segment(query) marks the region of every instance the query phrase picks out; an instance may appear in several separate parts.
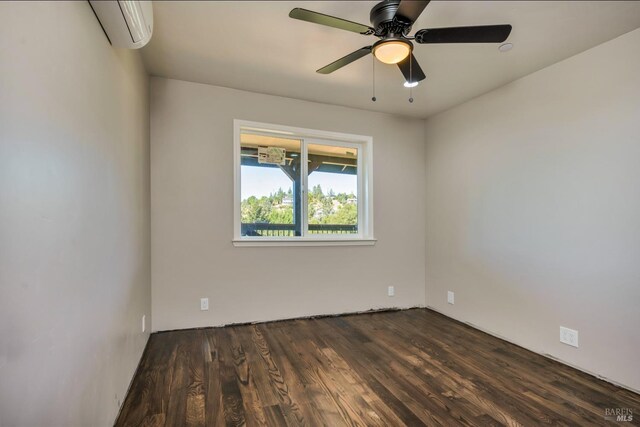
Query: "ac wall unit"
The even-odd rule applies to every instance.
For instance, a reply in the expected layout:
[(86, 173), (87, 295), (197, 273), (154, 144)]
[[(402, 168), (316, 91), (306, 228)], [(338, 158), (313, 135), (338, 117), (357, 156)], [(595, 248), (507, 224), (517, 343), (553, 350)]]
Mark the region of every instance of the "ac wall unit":
[(153, 26), (153, 9), (151, 1), (124, 0), (112, 1), (88, 0), (111, 44), (115, 47), (133, 49), (138, 49), (146, 45), (152, 36)]

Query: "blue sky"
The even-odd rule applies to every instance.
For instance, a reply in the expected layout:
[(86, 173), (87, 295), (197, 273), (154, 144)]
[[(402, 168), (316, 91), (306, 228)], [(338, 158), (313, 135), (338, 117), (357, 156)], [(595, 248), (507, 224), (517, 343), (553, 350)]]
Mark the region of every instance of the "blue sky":
[[(292, 186), (292, 182), (280, 169), (272, 168), (266, 168), (247, 166), (241, 166), (241, 199), (243, 200), (253, 195), (259, 198), (263, 196), (268, 196), (281, 188), (286, 191)], [(357, 176), (353, 175), (317, 172), (311, 174), (308, 179), (309, 189), (316, 185), (320, 185), (326, 195), (330, 188), (336, 193), (357, 193)]]

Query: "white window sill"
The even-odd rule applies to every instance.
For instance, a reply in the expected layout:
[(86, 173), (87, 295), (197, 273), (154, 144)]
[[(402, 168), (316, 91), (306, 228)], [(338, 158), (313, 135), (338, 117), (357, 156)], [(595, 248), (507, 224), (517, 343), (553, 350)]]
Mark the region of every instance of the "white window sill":
[(377, 239), (364, 239), (360, 238), (356, 239), (347, 239), (343, 238), (337, 239), (306, 239), (298, 238), (299, 239), (290, 238), (286, 239), (260, 238), (258, 239), (237, 239), (233, 240), (233, 245), (237, 247), (255, 247), (286, 246), (372, 246), (376, 244)]

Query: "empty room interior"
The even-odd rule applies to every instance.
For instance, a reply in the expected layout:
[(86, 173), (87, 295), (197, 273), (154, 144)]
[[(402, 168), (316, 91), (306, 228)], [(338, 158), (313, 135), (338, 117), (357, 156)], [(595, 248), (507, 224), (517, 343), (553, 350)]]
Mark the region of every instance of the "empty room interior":
[(427, 426), (640, 425), (640, 2), (632, 1), (92, 1), (0, 1), (0, 427), (185, 426)]

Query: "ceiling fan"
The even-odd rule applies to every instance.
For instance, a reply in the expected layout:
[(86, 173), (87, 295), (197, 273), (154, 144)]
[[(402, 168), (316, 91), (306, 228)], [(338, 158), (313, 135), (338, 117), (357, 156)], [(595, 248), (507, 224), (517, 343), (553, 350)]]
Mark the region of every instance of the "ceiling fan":
[(506, 40), (512, 29), (512, 25), (495, 25), (422, 29), (417, 31), (413, 36), (409, 36), (412, 26), (428, 4), (430, 0), (384, 0), (373, 7), (370, 12), (371, 27), (366, 25), (300, 8), (293, 8), (288, 15), (292, 18), (362, 34), (375, 36), (381, 39), (370, 45), (357, 50), (317, 70), (320, 74), (329, 74), (371, 53), (380, 61), (386, 64), (397, 64), (405, 79), (405, 86), (413, 87), (426, 77), (413, 54), (413, 41), (419, 44), (450, 43), (501, 43)]

